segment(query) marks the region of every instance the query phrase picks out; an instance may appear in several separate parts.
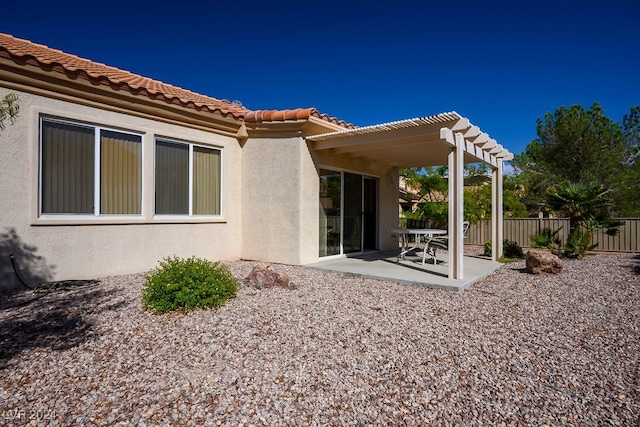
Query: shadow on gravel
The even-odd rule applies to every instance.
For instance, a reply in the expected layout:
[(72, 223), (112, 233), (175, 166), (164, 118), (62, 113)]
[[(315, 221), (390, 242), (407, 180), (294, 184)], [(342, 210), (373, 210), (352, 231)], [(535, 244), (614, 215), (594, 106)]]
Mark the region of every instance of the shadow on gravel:
[(635, 274), (640, 275), (640, 254), (637, 254), (632, 258), (635, 263), (634, 267), (633, 265), (633, 272), (634, 270)]
[[(26, 288), (19, 282), (23, 281), (29, 284), (37, 284), (44, 283), (54, 278), (55, 266), (49, 264), (45, 258), (38, 253), (38, 248), (23, 240), (14, 228), (5, 228), (0, 231), (0, 291), (17, 291)], [(20, 273), (15, 273), (17, 268)], [(14, 269), (14, 261), (16, 264)]]
[[(62, 287), (46, 290), (40, 290), (36, 293), (24, 292), (9, 299), (3, 297), (0, 309), (0, 370), (6, 368), (8, 361), (31, 349), (38, 348), (59, 351), (75, 347), (92, 338), (93, 330), (92, 314), (117, 309), (127, 304), (123, 301), (117, 301), (113, 292), (100, 289), (97, 281), (73, 281), (72, 292), (69, 288)], [(85, 287), (78, 287), (80, 282), (84, 283)], [(62, 283), (69, 284), (69, 282), (58, 282), (58, 285)]]

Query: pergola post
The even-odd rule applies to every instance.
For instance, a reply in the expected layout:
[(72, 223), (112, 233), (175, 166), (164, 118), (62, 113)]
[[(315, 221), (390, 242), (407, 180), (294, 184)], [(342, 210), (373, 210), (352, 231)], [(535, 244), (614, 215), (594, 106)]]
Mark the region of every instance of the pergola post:
[(463, 187), (464, 179), (463, 175), (465, 142), (462, 133), (455, 133), (455, 145), (452, 147), (448, 157), (449, 179), (448, 183), (449, 195), (448, 227), (449, 239), (449, 278), (458, 279), (463, 279), (463, 216), (464, 208)]
[(497, 159), (496, 166), (492, 168), (492, 261), (498, 261), (503, 252), (503, 167), (503, 159)]
[[(425, 117), (421, 117), (358, 128), (337, 130), (318, 135), (309, 135), (305, 138), (317, 159), (327, 159), (329, 165), (336, 159), (344, 159), (345, 168), (353, 161), (353, 165), (370, 164), (385, 165), (392, 168), (405, 167), (433, 166), (447, 164), (449, 169), (449, 208), (448, 217), (449, 251), (448, 278), (463, 279), (464, 230), (464, 180), (463, 175), (465, 162), (484, 162), (492, 167), (492, 238), (494, 242), (492, 258), (497, 260), (502, 252), (502, 185), (503, 161), (513, 160), (513, 155), (467, 119), (454, 112)], [(392, 217), (381, 218), (379, 233), (390, 235), (391, 228), (397, 225), (397, 209)], [(387, 238), (380, 243), (380, 249), (397, 248), (397, 242)]]

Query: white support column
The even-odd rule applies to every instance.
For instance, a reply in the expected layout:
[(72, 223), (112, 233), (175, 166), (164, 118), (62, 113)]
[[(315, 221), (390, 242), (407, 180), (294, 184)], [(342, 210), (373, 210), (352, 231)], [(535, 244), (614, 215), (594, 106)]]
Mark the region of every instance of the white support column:
[(463, 217), (464, 209), (463, 186), (464, 179), (463, 177), (464, 161), (465, 141), (462, 133), (455, 133), (455, 146), (452, 148), (448, 158), (449, 178), (448, 184), (449, 194), (448, 230), (449, 236), (449, 278), (458, 279), (463, 279)]
[(503, 167), (503, 159), (497, 159), (496, 166), (492, 168), (492, 261), (498, 261), (503, 252)]

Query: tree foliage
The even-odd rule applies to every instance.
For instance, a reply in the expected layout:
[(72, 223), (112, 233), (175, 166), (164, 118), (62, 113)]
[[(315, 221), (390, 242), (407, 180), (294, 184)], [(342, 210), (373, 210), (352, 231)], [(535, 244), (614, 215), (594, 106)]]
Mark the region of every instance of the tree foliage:
[(631, 216), (636, 216), (640, 215), (640, 106), (636, 106), (631, 109), (630, 113), (624, 116), (621, 125), (626, 144), (626, 155), (622, 169), (622, 173), (625, 175), (617, 192), (618, 204), (622, 213)]
[(574, 183), (565, 183), (550, 188), (547, 194), (547, 201), (549, 208), (569, 218), (570, 224), (569, 234), (565, 248), (565, 255), (582, 257), (597, 246), (597, 243), (591, 244), (594, 231), (605, 229), (608, 235), (615, 235), (622, 223), (613, 219), (612, 210), (612, 200), (610, 196), (611, 190), (606, 188), (602, 185), (598, 185)]
[(8, 93), (0, 102), (0, 130), (4, 129), (5, 125), (5, 121), (8, 119), (12, 124), (17, 117), (19, 112), (18, 96), (14, 93)]
[[(514, 173), (504, 175), (503, 201), (505, 217), (525, 217), (538, 212), (542, 208), (548, 209), (548, 194), (567, 184), (605, 191), (610, 204), (607, 208), (608, 215), (620, 217), (629, 216), (640, 216), (640, 106), (633, 107), (621, 122), (616, 122), (605, 115), (600, 105), (595, 102), (588, 110), (577, 104), (570, 107), (563, 106), (537, 120), (537, 138), (530, 142), (522, 153), (515, 156), (511, 163)], [(423, 202), (420, 215), (431, 218), (437, 218), (446, 224), (448, 211), (447, 167), (433, 168), (405, 169), (400, 172), (410, 186), (418, 190), (418, 196)], [(490, 217), (491, 207), (491, 187), (483, 184), (481, 179), (474, 184), (465, 186), (465, 218), (473, 222)], [(488, 165), (480, 163), (465, 165), (465, 184), (469, 183), (478, 177), (487, 179), (489, 172)]]
[[(534, 210), (537, 204), (543, 202), (547, 192), (552, 186), (568, 182), (579, 184), (601, 186), (611, 190), (613, 198), (616, 202), (613, 207), (615, 215), (640, 215), (640, 199), (637, 192), (640, 174), (637, 166), (640, 134), (640, 108), (634, 107), (621, 123), (616, 123), (605, 115), (599, 104), (595, 103), (587, 111), (581, 105), (563, 106), (537, 120), (537, 130), (538, 138), (529, 143), (523, 153), (516, 155), (512, 163), (523, 187), (523, 200), (530, 211)], [(635, 196), (630, 189), (635, 189)]]
[[(445, 227), (448, 221), (448, 167), (434, 167), (402, 169), (400, 173), (409, 187), (414, 189), (417, 193), (417, 198), (422, 201), (416, 216), (430, 219), (433, 227)], [(473, 223), (490, 218), (492, 210), (491, 188), (489, 173), (489, 167), (483, 163), (465, 165), (464, 170), (465, 185), (464, 190), (464, 218)], [(526, 207), (519, 199), (513, 186), (505, 185), (503, 197), (503, 214), (507, 217), (527, 216)]]

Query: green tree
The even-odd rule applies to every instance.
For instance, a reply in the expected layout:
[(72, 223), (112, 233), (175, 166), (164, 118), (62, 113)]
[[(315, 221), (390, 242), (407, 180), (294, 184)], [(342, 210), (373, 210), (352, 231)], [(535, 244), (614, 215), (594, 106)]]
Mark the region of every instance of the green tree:
[(606, 229), (607, 234), (615, 235), (622, 223), (613, 219), (611, 207), (612, 207), (611, 190), (601, 185), (596, 185), (576, 183), (565, 183), (550, 188), (547, 194), (547, 202), (550, 209), (569, 218), (570, 224), (568, 241), (565, 247), (565, 253), (570, 256), (583, 256), (598, 244), (591, 244), (593, 233), (601, 229)]
[(636, 106), (631, 109), (630, 113), (624, 116), (621, 126), (627, 147), (622, 172), (624, 176), (618, 191), (618, 201), (621, 213), (630, 216), (640, 216), (640, 129), (640, 106)]
[[(400, 172), (406, 183), (417, 191), (419, 197), (422, 202), (417, 215), (424, 218), (429, 218), (433, 227), (445, 227), (448, 221), (448, 184), (447, 180), (448, 172), (447, 166), (436, 168), (418, 168), (404, 169)], [(473, 223), (490, 218), (492, 210), (492, 200), (491, 195), (492, 189), (488, 166), (482, 163), (465, 164), (464, 171), (465, 186), (464, 191), (464, 218)], [(515, 186), (504, 184), (503, 207), (504, 215), (508, 217), (522, 216), (527, 214), (526, 208), (516, 195)]]
[(516, 193), (528, 212), (533, 213), (538, 212), (541, 206), (545, 204), (545, 195), (547, 190), (553, 183), (555, 179), (548, 179), (548, 176), (543, 172), (539, 171), (530, 154), (525, 150), (524, 152), (515, 156), (511, 163), (514, 170), (513, 174), (505, 175), (505, 186), (509, 185)]
[(19, 112), (18, 98), (15, 93), (8, 93), (0, 102), (0, 130), (4, 129), (5, 125), (5, 120), (9, 119), (12, 124), (17, 117)]
[(639, 127), (638, 122), (639, 108), (635, 107), (622, 123), (616, 123), (605, 115), (599, 104), (595, 103), (588, 111), (578, 104), (571, 107), (563, 106), (537, 120), (537, 130), (538, 138), (529, 143), (523, 153), (516, 155), (512, 163), (523, 184), (524, 201), (530, 211), (534, 210), (544, 197), (548, 189), (557, 184), (569, 182), (579, 184), (601, 186), (612, 189), (612, 197), (616, 202), (613, 207), (615, 215), (640, 215), (640, 198), (634, 197), (629, 188), (637, 188), (640, 175), (635, 164), (637, 160)]
[(400, 173), (408, 187), (412, 189), (417, 193), (416, 198), (422, 202), (416, 216), (430, 219), (433, 227), (443, 227), (447, 224), (448, 216), (448, 185), (446, 179), (447, 167), (434, 167), (412, 168), (401, 169)]

